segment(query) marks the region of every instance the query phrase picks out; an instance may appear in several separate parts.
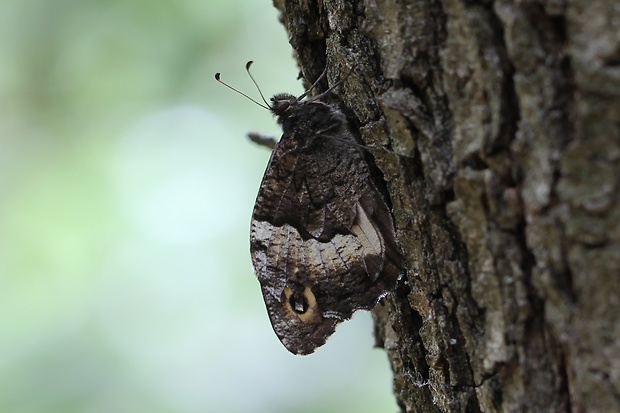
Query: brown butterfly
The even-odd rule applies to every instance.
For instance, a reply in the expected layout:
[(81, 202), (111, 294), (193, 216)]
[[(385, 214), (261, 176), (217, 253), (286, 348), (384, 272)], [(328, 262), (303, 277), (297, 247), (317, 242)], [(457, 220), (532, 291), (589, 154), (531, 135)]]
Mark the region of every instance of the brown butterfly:
[[(325, 343), (340, 322), (350, 318), (356, 310), (373, 308), (381, 298), (394, 289), (403, 267), (403, 259), (397, 244), (392, 216), (383, 196), (373, 182), (363, 147), (354, 139), (344, 113), (336, 107), (319, 100), (344, 81), (346, 77), (322, 94), (306, 98), (325, 75), (325, 70), (309, 89), (299, 97), (288, 94), (277, 94), (263, 105), (242, 94), (274, 114), (283, 130), (282, 138), (274, 147), (257, 196), (251, 223), (250, 248), (254, 271), (261, 285), (262, 293), (274, 331), (287, 349), (294, 354), (309, 354)], [(218, 73), (216, 79), (231, 89), (236, 90), (221, 81)], [(256, 85), (249, 69), (251, 62), (245, 67)]]

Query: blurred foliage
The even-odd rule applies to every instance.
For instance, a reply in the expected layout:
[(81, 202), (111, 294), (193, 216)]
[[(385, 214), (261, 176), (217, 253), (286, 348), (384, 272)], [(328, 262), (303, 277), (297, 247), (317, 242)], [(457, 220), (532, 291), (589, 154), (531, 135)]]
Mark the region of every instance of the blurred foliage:
[(287, 353), (272, 333), (248, 259), (248, 226), (255, 195), (269, 154), (243, 138), (249, 128), (273, 134), (279, 133), (269, 113), (213, 81), (213, 74), (220, 70), (223, 79), (253, 96), (256, 92), (244, 71), (245, 61), (255, 59), (254, 73), (266, 94), (302, 91), (286, 37), (268, 0), (167, 0), (25, 0), (0, 2), (0, 157), (0, 347), (0, 412), (288, 412), (395, 411), (386, 356), (372, 348), (370, 317), (366, 313), (343, 325), (326, 346), (310, 357), (295, 357)]

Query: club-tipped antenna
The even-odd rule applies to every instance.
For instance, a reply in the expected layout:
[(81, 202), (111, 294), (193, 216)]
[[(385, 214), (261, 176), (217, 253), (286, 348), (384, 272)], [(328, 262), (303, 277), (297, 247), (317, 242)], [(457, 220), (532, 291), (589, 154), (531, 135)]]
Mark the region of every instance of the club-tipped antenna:
[(272, 107), (269, 104), (266, 100), (260, 88), (252, 75), (250, 71), (250, 68), (253, 63), (253, 61), (248, 61), (246, 64), (246, 71), (256, 87), (264, 103), (270, 108)]
[[(268, 110), (272, 110), (272, 108), (267, 104), (266, 100), (265, 102), (267, 105), (264, 105), (242, 92), (229, 85), (220, 79), (220, 74), (219, 72), (215, 74), (215, 79), (220, 83), (239, 94), (245, 97), (259, 106)], [(247, 69), (248, 65), (246, 65)], [(264, 97), (263, 100), (265, 100)]]

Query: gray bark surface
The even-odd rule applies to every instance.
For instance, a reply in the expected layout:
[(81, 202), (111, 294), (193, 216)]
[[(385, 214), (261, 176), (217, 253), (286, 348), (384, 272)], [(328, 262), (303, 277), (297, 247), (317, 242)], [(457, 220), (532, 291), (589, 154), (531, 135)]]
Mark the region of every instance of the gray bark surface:
[(397, 291), (375, 310), (377, 343), (386, 349), (394, 371), (394, 391), (403, 412), (620, 412), (620, 8), (618, 0), (479, 0), (275, 0), (300, 67), (309, 78), (316, 78), (327, 62), (330, 86), (355, 67), (355, 71), (333, 95), (367, 146), (386, 149), (373, 151), (377, 166), (383, 173), (391, 199), (400, 244), (406, 257), (407, 272)]

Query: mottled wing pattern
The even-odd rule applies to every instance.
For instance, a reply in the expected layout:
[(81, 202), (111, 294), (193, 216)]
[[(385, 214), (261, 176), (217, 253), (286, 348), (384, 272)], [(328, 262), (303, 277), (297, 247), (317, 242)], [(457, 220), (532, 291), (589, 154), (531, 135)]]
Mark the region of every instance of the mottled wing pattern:
[(382, 196), (373, 183), (362, 151), (350, 135), (344, 116), (331, 107), (319, 102), (313, 102), (303, 107), (303, 116), (293, 128), (283, 122), (284, 136), (274, 149), (257, 198), (251, 225), (251, 251), (254, 270), (259, 280), (272, 325), (277, 335), (288, 350), (297, 354), (309, 354), (324, 343), (342, 320), (350, 318), (355, 310), (373, 308), (381, 297), (393, 289), (402, 270), (402, 258), (395, 240), (395, 233), (391, 215)]

